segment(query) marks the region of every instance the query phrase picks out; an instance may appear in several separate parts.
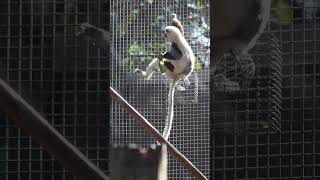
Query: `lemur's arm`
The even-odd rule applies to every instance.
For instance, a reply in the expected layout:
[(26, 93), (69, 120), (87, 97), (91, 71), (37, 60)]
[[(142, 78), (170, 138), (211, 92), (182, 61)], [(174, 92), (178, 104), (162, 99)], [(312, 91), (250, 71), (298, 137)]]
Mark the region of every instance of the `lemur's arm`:
[(184, 36), (184, 27), (183, 27), (181, 22), (177, 19), (177, 15), (176, 14), (172, 14), (172, 18), (173, 16), (172, 21), (173, 22), (171, 22), (173, 26), (177, 27), (180, 31), (183, 36)]
[(146, 80), (150, 79), (150, 78), (155, 71), (159, 70), (159, 66), (160, 60), (158, 58), (154, 58), (151, 62), (146, 68), (146, 71), (143, 71), (139, 69), (135, 69), (135, 73), (137, 73), (143, 76)]
[(175, 43), (172, 43), (172, 45), (169, 52), (167, 52), (163, 55), (163, 59), (164, 58), (172, 60), (178, 60), (182, 58), (182, 53), (181, 51)]

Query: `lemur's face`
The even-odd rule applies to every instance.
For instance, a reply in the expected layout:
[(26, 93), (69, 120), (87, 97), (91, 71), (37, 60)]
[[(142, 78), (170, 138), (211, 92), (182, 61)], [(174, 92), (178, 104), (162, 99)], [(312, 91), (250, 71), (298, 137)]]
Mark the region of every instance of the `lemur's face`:
[(175, 42), (179, 36), (183, 36), (182, 35), (180, 31), (177, 27), (173, 26), (167, 26), (164, 30), (164, 34), (167, 39), (171, 42)]

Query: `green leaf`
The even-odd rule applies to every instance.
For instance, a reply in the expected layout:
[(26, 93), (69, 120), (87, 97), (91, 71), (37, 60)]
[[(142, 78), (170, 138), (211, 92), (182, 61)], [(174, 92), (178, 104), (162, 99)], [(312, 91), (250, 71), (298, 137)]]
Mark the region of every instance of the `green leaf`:
[(202, 67), (202, 65), (201, 61), (199, 61), (196, 57), (195, 64), (195, 70), (197, 71), (201, 71)]
[(262, 123), (260, 124), (262, 128), (266, 129), (269, 128), (269, 124), (267, 122), (263, 121), (264, 122), (260, 122)]
[(161, 50), (165, 50), (167, 48), (167, 44), (165, 43), (161, 43), (160, 42), (159, 47)]
[(143, 49), (139, 43), (135, 41), (129, 48), (129, 53), (131, 56), (138, 55), (144, 55), (145, 53), (144, 49)]
[(204, 3), (200, 1), (198, 1), (197, 5), (198, 9), (200, 9), (204, 8)]
[(273, 0), (272, 3), (272, 13), (278, 21), (279, 24), (283, 26), (287, 26), (291, 24), (292, 20), (292, 10), (289, 4), (284, 0)]
[(163, 73), (167, 71), (167, 69), (165, 65), (163, 60), (160, 60), (159, 65), (159, 69), (161, 73)]
[(203, 31), (203, 34), (208, 34), (209, 32), (209, 28), (205, 27), (202, 27)]
[(140, 9), (135, 9), (131, 12), (133, 13), (131, 14), (138, 15), (140, 11), (138, 10)]

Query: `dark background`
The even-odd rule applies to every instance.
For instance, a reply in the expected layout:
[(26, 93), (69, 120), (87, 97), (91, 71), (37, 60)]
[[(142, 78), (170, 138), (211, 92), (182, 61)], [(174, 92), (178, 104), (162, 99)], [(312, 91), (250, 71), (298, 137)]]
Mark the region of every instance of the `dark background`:
[[(108, 103), (108, 52), (99, 49), (88, 40), (75, 37), (81, 23), (86, 22), (109, 31), (109, 2), (104, 0), (27, 0), (9, 0), (0, 2), (0, 77), (11, 85), (39, 111), (43, 114), (51, 124), (95, 164), (107, 173), (108, 147), (109, 142)], [(63, 169), (55, 159), (43, 150), (25, 134), (8, 121), (4, 115), (0, 114), (0, 180), (28, 179), (32, 180), (43, 179), (72, 179), (70, 174)]]
[[(87, 22), (108, 30), (109, 20), (108, 2), (96, 0), (71, 0), (66, 2), (59, 0), (41, 0), (25, 1), (9, 0), (0, 2), (0, 76), (9, 83), (44, 115), (49, 121), (55, 127), (88, 157), (107, 173), (108, 148), (108, 113), (109, 107), (107, 99), (108, 75), (108, 68), (107, 53), (100, 50), (86, 40), (74, 38), (80, 23)], [(281, 131), (257, 132), (246, 134), (221, 134), (213, 132), (212, 176), (217, 179), (315, 179), (320, 177), (320, 148), (319, 144), (320, 130), (320, 63), (319, 59), (320, 35), (320, 23), (319, 10), (311, 13), (310, 9), (319, 9), (319, 5), (306, 3), (301, 1), (291, 0), (289, 5), (292, 9), (291, 22), (288, 26), (268, 26), (267, 33), (273, 33), (279, 40), (282, 54), (281, 87), (282, 91), (281, 116)], [(5, 116), (1, 115), (0, 120), (0, 179), (8, 180), (21, 179), (71, 179), (70, 173), (64, 171), (59, 164), (28, 137), (7, 120)]]
[[(319, 1), (300, 1), (292, 0), (288, 2), (292, 11), (290, 15), (290, 21), (289, 25), (281, 26), (270, 22), (265, 32), (274, 34), (279, 40), (282, 56), (281, 84), (282, 88), (281, 118), (279, 120), (281, 127), (280, 131), (269, 130), (266, 132), (259, 131), (255, 132), (220, 134), (213, 131), (212, 150), (213, 167), (212, 174), (215, 179), (223, 179), (227, 180), (234, 179), (270, 179), (277, 180), (281, 179), (285, 180), (294, 179), (318, 179), (320, 176), (320, 112), (320, 56), (319, 52), (320, 44), (320, 30)], [(253, 50), (252, 53), (256, 56), (260, 51)], [(212, 129), (216, 128), (214, 125), (217, 119), (213, 119)], [(217, 115), (213, 113), (213, 118)], [(238, 103), (234, 101), (230, 103)]]

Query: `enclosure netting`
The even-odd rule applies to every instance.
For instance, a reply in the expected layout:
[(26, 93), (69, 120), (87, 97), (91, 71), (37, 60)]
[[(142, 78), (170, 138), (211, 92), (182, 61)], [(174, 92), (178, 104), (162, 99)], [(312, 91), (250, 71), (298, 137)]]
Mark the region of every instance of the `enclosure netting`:
[[(107, 172), (108, 162), (108, 101), (107, 89), (108, 75), (108, 69), (107, 52), (100, 50), (85, 39), (76, 38), (75, 34), (79, 31), (79, 24), (87, 22), (104, 29), (108, 27), (109, 17), (108, 1), (100, 0), (1, 0), (0, 5), (0, 77), (12, 86), (21, 94), (65, 137), (95, 164)], [(37, 180), (52, 179), (69, 180), (73, 179), (70, 173), (65, 171), (57, 161), (21, 130), (15, 127), (2, 113), (0, 119), (0, 180)]]
[[(228, 134), (215, 133), (213, 136), (213, 175), (215, 179), (224, 180), (237, 179), (272, 179), (276, 180), (283, 179), (320, 179), (320, 148), (319, 144), (320, 130), (320, 59), (319, 53), (320, 43), (320, 2), (316, 0), (307, 0), (303, 1), (297, 0), (283, 1), (279, 1), (273, 1), (273, 6), (272, 17), (266, 30), (265, 34), (273, 34), (279, 41), (282, 59), (281, 74), (282, 103), (277, 105), (282, 108), (275, 108), (281, 111), (281, 118), (279, 118), (280, 130), (270, 129), (267, 131), (247, 131), (240, 134), (232, 132)], [(256, 63), (259, 63), (264, 52), (270, 50), (261, 45), (265, 42), (262, 37), (255, 48), (251, 52), (255, 58)], [(258, 106), (248, 106), (242, 110), (249, 111), (256, 108), (256, 113), (260, 113)], [(255, 78), (259, 78), (261, 74), (258, 71)], [(220, 122), (227, 117), (220, 116)], [(279, 24), (276, 19), (283, 19)], [(271, 103), (273, 97), (267, 98)], [(266, 58), (272, 60), (272, 56)], [(255, 123), (259, 120), (255, 118)]]
[[(145, 69), (151, 59), (157, 56), (158, 54), (166, 51), (168, 47), (167, 41), (163, 35), (163, 30), (165, 26), (170, 25), (171, 14), (175, 12), (186, 29), (185, 36), (190, 44), (197, 58), (197, 62), (196, 73), (192, 74), (190, 78), (191, 85), (187, 86), (185, 91), (176, 91), (175, 96), (175, 104), (174, 108), (175, 112), (173, 126), (169, 140), (174, 145), (198, 168), (207, 176), (209, 176), (209, 144), (209, 71), (206, 67), (209, 60), (209, 1), (200, 1), (180, 0), (172, 1), (156, 0), (152, 1), (128, 0), (114, 0), (111, 4), (112, 32), (112, 51), (111, 65), (112, 69), (110, 74), (111, 80), (111, 85), (131, 104), (154, 126), (161, 132), (163, 131), (166, 116), (167, 100), (169, 89), (169, 81), (157, 71), (150, 80), (145, 80), (134, 73), (135, 68)], [(112, 103), (111, 110), (111, 143), (116, 144), (125, 144), (134, 143), (141, 147), (145, 147), (155, 143), (155, 139), (150, 136), (146, 131), (139, 126), (132, 116), (128, 114), (116, 103)], [(194, 179), (183, 166), (178, 163), (172, 156), (169, 156), (169, 179)]]

